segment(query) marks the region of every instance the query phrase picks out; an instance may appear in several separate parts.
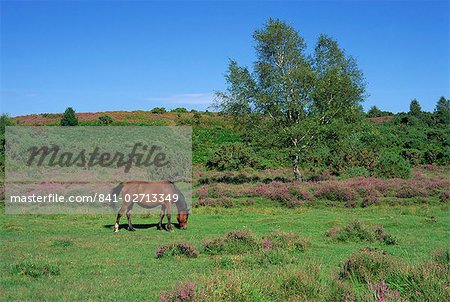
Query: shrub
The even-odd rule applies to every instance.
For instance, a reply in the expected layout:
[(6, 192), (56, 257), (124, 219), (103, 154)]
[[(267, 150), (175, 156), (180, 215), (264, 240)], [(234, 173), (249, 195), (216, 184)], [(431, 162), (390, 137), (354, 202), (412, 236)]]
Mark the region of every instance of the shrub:
[(106, 115), (101, 115), (103, 116), (99, 116), (98, 121), (99, 119), (99, 124), (104, 125), (108, 125), (112, 123), (113, 121), (113, 120), (110, 116)]
[(379, 205), (380, 203), (380, 199), (377, 195), (373, 194), (369, 194), (369, 195), (363, 197), (362, 204), (361, 202), (361, 207), (366, 207), (372, 205)]
[(255, 244), (256, 243), (255, 236), (251, 231), (247, 229), (242, 229), (244, 230), (234, 230), (230, 231), (226, 234), (226, 238), (227, 242), (238, 242), (247, 243), (251, 245)]
[(170, 110), (170, 112), (181, 113), (186, 113), (189, 111), (185, 108), (183, 107), (180, 107)]
[(428, 194), (427, 190), (416, 186), (405, 184), (405, 185), (396, 191), (395, 195), (396, 197), (401, 198), (423, 197), (426, 197)]
[(367, 177), (370, 175), (370, 171), (368, 170), (364, 167), (351, 167), (347, 169), (342, 173), (342, 177), (345, 178), (366, 177)]
[(247, 229), (240, 230), (234, 230), (230, 231), (226, 234), (224, 238), (218, 238), (211, 240), (205, 240), (203, 243), (203, 249), (205, 253), (212, 254), (216, 254), (225, 252), (232, 254), (239, 254), (247, 252), (254, 251), (258, 249), (258, 242), (254, 233)]
[(369, 229), (359, 221), (356, 220), (351, 222), (346, 226), (342, 229), (333, 228), (329, 230), (327, 235), (330, 237), (333, 236), (333, 238), (342, 241), (356, 241), (354, 242), (363, 241), (373, 241), (373, 236)]
[(384, 280), (380, 281), (382, 282), (371, 284), (373, 283), (368, 284), (369, 289), (372, 293), (373, 296), (370, 298), (375, 297), (376, 301), (395, 301), (400, 299), (400, 295), (398, 291), (394, 290), (393, 290), (387, 285), (386, 284)]
[(230, 198), (226, 197), (222, 197), (224, 198), (199, 198), (199, 199), (194, 205), (195, 208), (202, 207), (220, 207), (229, 208), (233, 207), (233, 204)]
[(270, 198), (275, 201), (279, 202), (284, 205), (288, 205), (294, 198), (294, 196), (290, 193), (288, 188), (285, 186), (283, 187), (281, 187), (273, 188), (271, 193), (270, 194)]
[(207, 167), (212, 168), (219, 170), (237, 170), (246, 167), (253, 167), (255, 163), (253, 150), (240, 143), (226, 143), (221, 146), (220, 149), (216, 150), (212, 156), (207, 160), (206, 165)]
[(201, 117), (202, 117), (200, 113), (199, 112), (195, 112), (193, 116), (193, 120), (194, 124), (199, 125), (201, 122)]
[(195, 258), (199, 256), (199, 252), (197, 251), (195, 247), (183, 242), (176, 244), (172, 244), (159, 246), (156, 250), (156, 256), (157, 258), (161, 258), (165, 256), (170, 256), (181, 255), (185, 256), (189, 258)]
[(386, 178), (409, 178), (411, 174), (411, 166), (407, 161), (397, 154), (392, 152), (385, 152), (379, 159), (375, 166), (375, 175), (379, 177)]
[(433, 256), (432, 258), (436, 263), (445, 267), (448, 267), (450, 270), (450, 248), (446, 248), (448, 249), (438, 249), (433, 252)]
[(29, 276), (35, 278), (43, 276), (58, 275), (60, 274), (60, 269), (56, 266), (48, 263), (35, 260), (24, 260), (14, 266), (13, 272), (23, 275)]
[(358, 196), (357, 193), (348, 187), (342, 186), (342, 184), (338, 182), (329, 182), (325, 184), (322, 184), (314, 194), (316, 197), (326, 199), (332, 201), (336, 201), (345, 202), (352, 201), (356, 200)]
[(188, 282), (190, 283), (180, 284), (175, 290), (171, 291), (165, 291), (161, 293), (160, 298), (160, 302), (171, 302), (190, 301), (194, 300), (196, 294), (195, 290), (196, 286), (194, 283)]
[(374, 279), (379, 279), (385, 276), (389, 270), (393, 267), (393, 262), (388, 256), (388, 252), (375, 248), (362, 248), (351, 254), (345, 262), (341, 266), (339, 276), (343, 279), (352, 278), (365, 283), (371, 282)]
[(365, 241), (371, 242), (377, 240), (388, 245), (396, 244), (396, 240), (393, 236), (386, 234), (384, 227), (380, 225), (376, 225), (375, 227), (371, 228), (367, 226), (356, 220), (351, 222), (343, 228), (332, 227), (332, 228), (328, 230), (326, 236), (339, 241), (352, 241), (356, 242)]
[(163, 107), (156, 107), (150, 110), (150, 112), (154, 114), (161, 114), (166, 113), (166, 109)]
[(308, 266), (306, 269), (302, 269), (295, 273), (284, 278), (282, 282), (280, 290), (287, 293), (290, 297), (294, 297), (297, 299), (292, 299), (292, 301), (317, 301), (325, 290), (321, 283), (323, 281), (316, 263)]
[(59, 116), (59, 114), (49, 113), (42, 113), (41, 116), (47, 118), (55, 118)]
[(397, 243), (397, 241), (395, 237), (386, 233), (384, 227), (381, 225), (376, 225), (373, 230), (375, 235), (375, 238), (379, 241), (384, 243), (388, 245), (393, 245)]
[(421, 151), (416, 149), (403, 149), (401, 152), (401, 156), (411, 164), (409, 165), (416, 166), (417, 166), (422, 163), (423, 159), (423, 155)]
[(74, 126), (78, 125), (78, 119), (75, 114), (75, 112), (72, 107), (68, 107), (65, 111), (61, 119), (60, 124), (62, 126)]
[(450, 200), (450, 191), (444, 191), (446, 192), (442, 192), (439, 197), (439, 200), (442, 202), (449, 202)]
[(211, 240), (207, 239), (204, 240), (202, 246), (205, 253), (213, 255), (218, 254), (219, 254), (225, 251), (226, 247), (226, 240), (222, 238), (216, 238)]
[(307, 244), (307, 239), (298, 234), (293, 232), (289, 232), (278, 230), (274, 230), (267, 236), (262, 239), (261, 244), (264, 249), (269, 249), (266, 247), (270, 246), (270, 249), (279, 249), (287, 251), (299, 251), (304, 252), (306, 248)]

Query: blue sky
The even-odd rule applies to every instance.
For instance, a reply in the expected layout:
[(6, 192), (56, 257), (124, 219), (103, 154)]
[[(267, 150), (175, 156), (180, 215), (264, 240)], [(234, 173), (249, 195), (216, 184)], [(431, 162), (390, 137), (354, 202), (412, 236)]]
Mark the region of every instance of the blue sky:
[(122, 1), (28, 2), (2, 1), (0, 9), (1, 24), (0, 83), (1, 112), (14, 116), (32, 113), (61, 112), (70, 105), (78, 112), (89, 112), (115, 110), (148, 110), (156, 106), (204, 109), (211, 103), (214, 91), (225, 89), (224, 75), (230, 57), (249, 67), (255, 59), (252, 38), (253, 31), (263, 25), (269, 17), (282, 19), (294, 26), (305, 39), (310, 50), (321, 32), (333, 36), (347, 52), (356, 58), (366, 77), (369, 96), (363, 105), (366, 109), (374, 104), (383, 109), (396, 112), (408, 110), (410, 100), (417, 97), (424, 110), (433, 110), (440, 96), (450, 97), (450, 80), (449, 1), (291, 1), (287, 2), (225, 1), (174, 2), (144, 1), (126, 2)]

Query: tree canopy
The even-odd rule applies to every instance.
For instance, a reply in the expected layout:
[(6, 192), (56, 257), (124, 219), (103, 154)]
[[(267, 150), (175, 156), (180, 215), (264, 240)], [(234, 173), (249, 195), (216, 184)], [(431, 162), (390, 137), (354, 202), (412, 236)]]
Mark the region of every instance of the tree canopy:
[(357, 66), (356, 61), (338, 46), (337, 41), (326, 35), (320, 35), (311, 55), (307, 55), (305, 41), (294, 28), (279, 19), (270, 19), (262, 28), (254, 32), (256, 56), (252, 71), (245, 67), (239, 66), (235, 60), (231, 60), (226, 75), (227, 91), (217, 93), (217, 106), (221, 111), (233, 114), (241, 124), (250, 127), (259, 127), (264, 133), (264, 137), (287, 149), (292, 161), (295, 179), (300, 179), (298, 164), (300, 154), (307, 148), (311, 148), (319, 139), (319, 133), (322, 128), (339, 120), (346, 123), (355, 122), (362, 113), (361, 103), (365, 93), (365, 84), (362, 72)]

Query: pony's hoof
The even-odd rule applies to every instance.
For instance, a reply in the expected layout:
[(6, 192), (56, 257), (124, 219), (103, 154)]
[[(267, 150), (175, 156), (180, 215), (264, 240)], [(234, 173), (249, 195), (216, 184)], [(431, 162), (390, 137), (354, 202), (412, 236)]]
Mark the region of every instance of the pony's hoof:
[(129, 226), (128, 230), (131, 231), (136, 231), (136, 229), (134, 227), (130, 228)]
[(170, 232), (174, 230), (172, 225), (167, 225), (166, 228), (166, 230)]
[(120, 230), (116, 229), (115, 228), (114, 233), (118, 233), (119, 231)]

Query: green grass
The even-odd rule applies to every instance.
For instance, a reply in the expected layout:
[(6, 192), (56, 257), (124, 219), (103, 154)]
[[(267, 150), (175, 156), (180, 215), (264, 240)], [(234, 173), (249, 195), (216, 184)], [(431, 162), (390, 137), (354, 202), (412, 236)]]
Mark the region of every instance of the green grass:
[[(333, 275), (339, 270), (339, 265), (353, 252), (359, 248), (368, 246), (381, 248), (390, 254), (412, 264), (431, 258), (434, 249), (447, 248), (450, 237), (450, 218), (448, 205), (434, 206), (420, 205), (395, 207), (389, 206), (349, 209), (344, 208), (306, 207), (287, 209), (279, 207), (255, 205), (230, 209), (214, 208), (194, 209), (187, 231), (176, 230), (172, 232), (159, 231), (154, 228), (143, 228), (131, 233), (122, 228), (118, 234), (113, 233), (112, 227), (115, 217), (108, 215), (5, 215), (3, 209), (0, 217), (1, 227), (1, 300), (39, 301), (50, 300), (135, 301), (139, 300), (158, 301), (160, 292), (173, 289), (178, 283), (191, 281), (203, 286), (213, 276), (220, 279), (232, 275), (238, 280), (265, 280), (269, 274), (282, 276), (286, 270), (294, 271), (315, 263), (320, 267), (321, 281), (325, 288)], [(305, 252), (294, 255), (294, 260), (276, 265), (246, 265), (244, 260), (241, 268), (228, 264), (234, 260), (232, 255), (219, 256), (202, 253), (201, 244), (204, 239), (212, 239), (224, 235), (228, 230), (250, 228), (260, 238), (278, 228), (284, 231), (296, 232), (308, 238), (308, 246)], [(333, 226), (342, 227), (356, 219), (367, 225), (382, 224), (388, 233), (398, 239), (398, 245), (386, 245), (379, 242), (337, 242), (325, 237), (326, 232)], [(158, 246), (182, 241), (194, 245), (201, 253), (197, 259), (175, 256), (157, 259), (154, 252)], [(18, 268), (30, 262), (39, 268), (51, 267), (59, 274), (25, 274)], [(263, 296), (264, 289), (258, 290), (243, 288), (242, 296), (250, 300), (277, 299)], [(134, 224), (148, 224), (157, 222), (157, 217), (134, 216)], [(278, 255), (273, 256), (276, 264)]]

